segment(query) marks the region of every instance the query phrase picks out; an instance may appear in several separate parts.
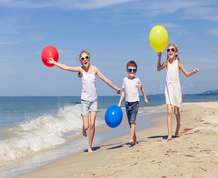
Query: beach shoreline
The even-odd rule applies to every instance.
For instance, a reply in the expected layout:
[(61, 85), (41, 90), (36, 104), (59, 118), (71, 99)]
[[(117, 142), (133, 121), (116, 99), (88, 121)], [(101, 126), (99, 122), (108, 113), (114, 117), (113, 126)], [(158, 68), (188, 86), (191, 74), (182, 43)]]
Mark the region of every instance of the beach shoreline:
[[(150, 177), (205, 177), (214, 177), (218, 176), (218, 170), (217, 166), (218, 162), (218, 144), (216, 140), (218, 132), (218, 121), (216, 120), (218, 113), (218, 102), (205, 102), (200, 103), (183, 103), (181, 110), (181, 136), (170, 141), (166, 141), (167, 135), (166, 117), (161, 117), (153, 120), (154, 124), (149, 128), (137, 132), (138, 144), (132, 147), (127, 143), (130, 135), (127, 135), (112, 139), (100, 145), (98, 149), (93, 153), (90, 154), (85, 152), (56, 161), (50, 164), (46, 165), (31, 173), (20, 176), (21, 177), (74, 177), (133, 177), (141, 177), (145, 176)], [(175, 131), (175, 115), (173, 118), (173, 131)], [(166, 105), (154, 107), (155, 108), (165, 109)]]
[[(57, 160), (61, 159), (78, 154), (81, 152), (87, 152), (88, 137), (83, 137), (80, 131), (80, 135), (74, 136), (70, 135), (66, 135), (67, 140), (66, 143), (60, 145), (51, 149), (48, 149), (36, 152), (34, 155), (30, 155), (26, 157), (9, 162), (7, 165), (0, 167), (0, 177), (7, 177), (9, 176), (16, 177), (21, 175), (30, 173), (45, 165), (49, 164)], [(96, 124), (96, 132), (94, 141), (93, 145), (93, 149), (96, 150), (100, 149), (100, 145), (107, 141), (117, 137), (123, 136), (129, 134), (129, 127), (126, 116), (125, 112), (125, 108), (123, 106), (123, 120), (119, 127), (113, 128), (108, 127), (103, 119), (106, 109), (100, 110), (97, 115), (98, 118)], [(151, 119), (157, 118), (161, 116), (166, 115), (166, 109), (157, 109), (160, 107), (147, 107), (143, 108), (143, 107), (139, 108), (137, 120), (138, 126), (136, 127), (136, 131), (150, 127), (152, 124)]]

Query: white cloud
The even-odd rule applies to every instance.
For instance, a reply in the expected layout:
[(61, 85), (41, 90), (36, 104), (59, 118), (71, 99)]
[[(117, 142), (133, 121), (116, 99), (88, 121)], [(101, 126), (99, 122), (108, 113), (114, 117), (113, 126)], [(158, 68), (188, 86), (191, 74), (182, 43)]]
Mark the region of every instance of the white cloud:
[(0, 45), (10, 45), (19, 44), (19, 42), (0, 42)]
[(0, 21), (0, 33), (2, 33), (9, 34), (7, 33), (15, 34), (19, 33), (20, 30), (27, 29), (31, 29), (32, 27), (28, 25), (24, 25), (18, 24), (22, 19), (23, 21), (23, 16), (15, 15), (17, 16), (9, 17), (1, 18)]
[(78, 10), (97, 9), (115, 5), (123, 4), (133, 2), (126, 8), (138, 10), (145, 14), (149, 16), (155, 16), (167, 14), (173, 14), (179, 11), (181, 11), (182, 16), (186, 19), (204, 19), (209, 20), (218, 21), (218, 2), (211, 0), (206, 1), (202, 0), (183, 0), (179, 1), (171, 0), (167, 1), (163, 0), (153, 1), (127, 0), (52, 0), (54, 1), (48, 0), (40, 0), (36, 1), (32, 0), (0, 0), (0, 7), (9, 7), (32, 8), (54, 8), (71, 9)]
[(214, 21), (218, 21), (218, 7), (194, 7), (190, 8), (187, 8), (184, 12), (185, 17), (183, 18), (197, 19), (201, 19)]
[(70, 9), (77, 9), (81, 10), (90, 9), (96, 9), (113, 5), (136, 1), (136, 0), (94, 0), (57, 0), (51, 1), (47, 0), (40, 0), (36, 1), (32, 0), (27, 1), (17, 0), (0, 0), (0, 7), (3, 6), (14, 7), (33, 8), (37, 8), (52, 7)]
[(105, 1), (99, 0), (89, 0), (84, 2), (83, 0), (81, 3), (81, 0), (75, 1), (73, 2), (75, 3), (69, 3), (69, 1), (67, 0), (63, 1), (60, 1), (65, 3), (63, 5), (66, 7), (64, 8), (80, 9), (96, 9), (108, 6), (120, 4), (130, 2), (136, 1), (134, 0), (103, 0)]
[(186, 1), (178, 1), (180, 2), (172, 0), (170, 1), (162, 1), (151, 4), (148, 8), (152, 10), (156, 10), (160, 12), (162, 15), (162, 13), (166, 14), (170, 14), (176, 12), (180, 10), (185, 9), (189, 7), (193, 7), (197, 5), (200, 5), (201, 3), (202, 2)]
[(0, 0), (0, 7), (16, 7), (31, 8), (49, 7), (56, 5), (56, 2), (52, 1), (54, 2), (50, 2), (42, 1), (38, 0), (37, 3), (32, 0), (31, 2), (31, 0), (27, 1), (19, 0), (21, 1), (17, 0)]
[(179, 1), (171, 0), (167, 1), (163, 0), (160, 0), (156, 1), (143, 1), (145, 2), (140, 1), (136, 2), (134, 6), (133, 7), (140, 10), (147, 10), (147, 14), (155, 16), (155, 15), (172, 14), (181, 10), (192, 7), (201, 6), (205, 5), (205, 1), (199, 1), (191, 0), (193, 1), (183, 0)]
[(207, 33), (210, 35), (218, 36), (218, 30), (216, 31), (211, 31)]
[(142, 13), (147, 15), (148, 16), (156, 16), (174, 14), (178, 11), (182, 17), (182, 18), (179, 19), (201, 19), (205, 20), (218, 21), (218, 6), (217, 8), (218, 2), (216, 1), (210, 0), (206, 1), (202, 0), (195, 1), (197, 0), (185, 0), (177, 1), (171, 0), (167, 1), (163, 0), (157, 0), (159, 1), (155, 1), (149, 2), (151, 1), (144, 1), (146, 2), (138, 1), (131, 7), (142, 11)]
[[(160, 23), (157, 25), (160, 25), (166, 28), (170, 28), (181, 27), (179, 25), (172, 23)], [(151, 24), (151, 26), (156, 26), (157, 24), (158, 23), (154, 24)]]

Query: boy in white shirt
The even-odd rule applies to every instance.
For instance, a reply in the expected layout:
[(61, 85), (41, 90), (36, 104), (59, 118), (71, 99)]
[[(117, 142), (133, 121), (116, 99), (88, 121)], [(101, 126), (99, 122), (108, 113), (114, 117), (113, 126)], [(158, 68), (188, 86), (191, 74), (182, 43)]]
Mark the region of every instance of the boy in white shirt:
[(124, 96), (126, 96), (125, 99), (126, 113), (127, 113), (128, 120), (130, 127), (130, 139), (129, 143), (132, 145), (135, 145), (136, 143), (136, 136), (135, 131), (136, 117), (138, 112), (139, 102), (139, 97), (138, 88), (140, 88), (142, 93), (144, 97), (144, 100), (147, 105), (148, 102), (143, 85), (141, 83), (140, 79), (135, 77), (135, 75), (137, 71), (137, 66), (136, 62), (132, 60), (127, 63), (127, 72), (129, 76), (124, 78), (122, 88), (123, 88), (119, 103), (118, 102), (118, 106), (121, 106), (121, 104), (124, 98)]

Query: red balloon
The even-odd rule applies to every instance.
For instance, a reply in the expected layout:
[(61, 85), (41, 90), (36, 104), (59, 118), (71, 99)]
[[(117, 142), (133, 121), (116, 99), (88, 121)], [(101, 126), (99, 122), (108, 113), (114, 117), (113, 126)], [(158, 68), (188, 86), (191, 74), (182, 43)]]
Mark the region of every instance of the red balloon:
[(59, 56), (58, 52), (56, 48), (52, 46), (48, 46), (44, 48), (41, 54), (41, 57), (42, 61), (44, 64), (45, 65), (48, 67), (53, 67), (54, 65), (55, 64), (51, 64), (47, 62), (48, 58), (53, 58), (54, 60), (54, 61), (58, 62)]

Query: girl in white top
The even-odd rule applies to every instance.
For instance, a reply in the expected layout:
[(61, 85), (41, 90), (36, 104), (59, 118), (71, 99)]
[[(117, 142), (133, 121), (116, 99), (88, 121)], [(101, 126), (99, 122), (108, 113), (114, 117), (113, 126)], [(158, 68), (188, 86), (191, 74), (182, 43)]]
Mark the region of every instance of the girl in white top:
[[(82, 116), (83, 122), (82, 133), (86, 138), (87, 134), (86, 132), (90, 127), (89, 134), (89, 139), (88, 152), (93, 152), (92, 148), (92, 144), (94, 136), (95, 130), (95, 123), (97, 112), (97, 102), (96, 81), (96, 75), (111, 87), (116, 90), (117, 94), (120, 94), (121, 89), (120, 89), (116, 86), (108, 79), (104, 76), (96, 66), (91, 66), (90, 63), (90, 56), (88, 52), (86, 51), (82, 51), (79, 56), (80, 61), (82, 65), (83, 66), (71, 67), (64, 64), (61, 64), (55, 61), (51, 58), (48, 59), (48, 63), (53, 64), (62, 69), (68, 71), (74, 72), (78, 72), (78, 76), (82, 78), (82, 83), (81, 104)], [(90, 116), (90, 122), (89, 119), (89, 114)]]
[(161, 66), (161, 57), (162, 53), (160, 52), (158, 53), (158, 57), (157, 70), (160, 71), (166, 68), (166, 76), (165, 95), (167, 107), (167, 120), (168, 132), (168, 136), (167, 140), (172, 140), (172, 132), (171, 134), (172, 126), (172, 117), (173, 107), (174, 109), (174, 113), (176, 117), (177, 123), (176, 131), (175, 132), (175, 136), (179, 136), (180, 132), (180, 114), (179, 109), (182, 103), (182, 98), (180, 82), (180, 70), (184, 73), (186, 77), (188, 77), (194, 74), (200, 70), (196, 68), (191, 72), (187, 72), (183, 66), (179, 58), (178, 57), (178, 48), (176, 44), (172, 43), (168, 45), (167, 50), (167, 59)]

